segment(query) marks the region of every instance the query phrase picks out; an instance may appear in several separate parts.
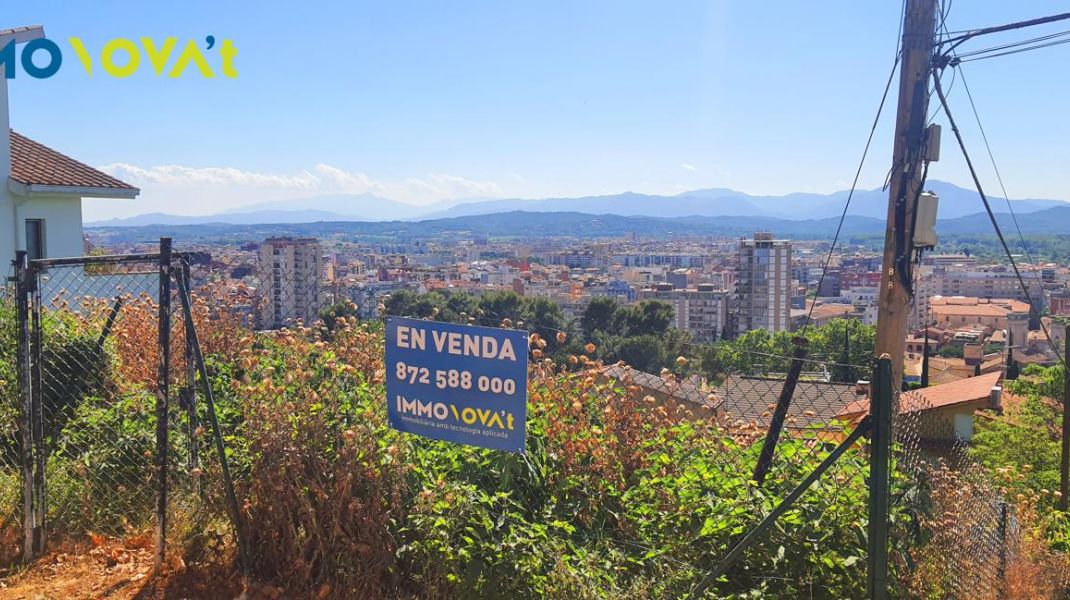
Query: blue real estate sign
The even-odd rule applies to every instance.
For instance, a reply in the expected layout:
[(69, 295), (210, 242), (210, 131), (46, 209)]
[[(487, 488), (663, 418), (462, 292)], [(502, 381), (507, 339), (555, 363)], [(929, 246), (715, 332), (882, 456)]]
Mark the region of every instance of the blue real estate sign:
[(435, 439), (513, 452), (524, 452), (527, 394), (528, 340), (526, 331), (470, 326), (389, 316), (386, 323), (386, 387), (389, 424), (395, 429)]

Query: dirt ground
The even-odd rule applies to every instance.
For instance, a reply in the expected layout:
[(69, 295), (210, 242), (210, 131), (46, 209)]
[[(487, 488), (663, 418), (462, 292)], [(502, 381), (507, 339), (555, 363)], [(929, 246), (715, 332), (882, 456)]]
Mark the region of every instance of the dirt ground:
[(0, 574), (0, 600), (65, 600), (106, 598), (118, 600), (217, 599), (272, 597), (259, 590), (246, 590), (241, 578), (227, 565), (186, 564), (179, 556), (171, 557), (157, 576), (153, 576), (152, 540), (148, 534), (122, 540), (93, 537), (84, 544), (72, 544), (47, 553), (31, 565)]

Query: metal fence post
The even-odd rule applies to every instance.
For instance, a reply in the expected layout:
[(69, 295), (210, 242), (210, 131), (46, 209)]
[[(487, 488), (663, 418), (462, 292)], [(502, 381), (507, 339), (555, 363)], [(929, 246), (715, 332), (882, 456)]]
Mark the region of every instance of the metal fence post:
[(883, 600), (887, 597), (888, 585), (889, 496), (890, 492), (891, 427), (893, 403), (893, 381), (891, 357), (885, 353), (876, 362), (870, 409), (870, 415), (872, 420), (869, 486), (868, 561), (868, 597), (873, 600)]
[[(191, 472), (199, 467), (199, 436), (197, 431), (199, 427), (197, 411), (196, 369), (193, 342), (194, 333), (191, 328), (191, 324), (184, 321), (184, 351), (186, 378), (185, 384), (180, 391), (180, 400), (181, 408), (185, 409), (187, 417), (188, 448), (189, 452), (188, 465)], [(178, 287), (178, 292), (182, 297), (182, 306), (192, 302), (190, 288), (190, 267), (188, 261), (182, 260), (177, 276), (181, 278), (181, 283)], [(203, 478), (197, 477), (195, 481), (195, 487), (199, 495), (203, 490)]]
[(807, 354), (807, 339), (797, 335), (792, 340), (795, 346), (791, 363), (774, 411), (752, 479), (761, 487), (771, 466), (777, 445), (803, 365), (803, 361)]
[(42, 318), (42, 300), (38, 282), (39, 266), (29, 261), (25, 285), (31, 301), (30, 308), (30, 384), (31, 428), (33, 439), (33, 458), (34, 462), (33, 479), (34, 511), (33, 542), (34, 554), (39, 555), (44, 551), (46, 540), (46, 521), (48, 509), (46, 486), (46, 465), (49, 452), (45, 441), (44, 382), (44, 338)]
[(180, 302), (187, 330), (191, 343), (193, 355), (202, 385), (208, 422), (212, 428), (213, 439), (222, 473), (228, 507), (235, 530), (239, 561), (243, 574), (247, 575), (252, 571), (246, 544), (244, 521), (235, 491), (221, 431), (216, 413), (211, 381), (198, 340), (192, 314), (189, 291), (183, 279), (178, 282)]
[(156, 523), (154, 557), (154, 571), (159, 572), (164, 562), (166, 549), (167, 522), (169, 443), (169, 423), (170, 344), (171, 322), (171, 282), (172, 272), (171, 265), (172, 243), (170, 238), (160, 238), (159, 271), (159, 298), (158, 335), (159, 353), (157, 398), (155, 407), (156, 425), (156, 449), (155, 464), (157, 485), (156, 494)]
[(34, 558), (34, 528), (35, 524), (33, 436), (32, 425), (33, 417), (30, 384), (30, 356), (29, 295), (27, 282), (28, 272), (27, 252), (21, 250), (16, 252), (14, 263), (15, 279), (15, 305), (17, 333), (17, 376), (20, 393), (21, 409), (18, 421), (20, 448), (20, 459), (23, 483), (23, 526), (24, 532), (23, 551), (24, 561), (29, 564)]
[(1006, 572), (1008, 560), (1007, 538), (1008, 528), (1008, 506), (1006, 502), (1000, 500), (999, 505), (998, 529), (999, 545), (999, 556), (997, 576), (997, 584), (999, 587), (1000, 597), (1004, 597), (1004, 592), (1006, 580)]

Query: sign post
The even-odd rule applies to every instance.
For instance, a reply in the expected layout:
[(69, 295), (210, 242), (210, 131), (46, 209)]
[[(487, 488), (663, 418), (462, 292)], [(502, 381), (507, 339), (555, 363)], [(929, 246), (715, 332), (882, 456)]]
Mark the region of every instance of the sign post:
[(528, 339), (525, 331), (472, 326), (399, 317), (389, 317), (386, 322), (386, 386), (388, 421), (394, 429), (439, 440), (522, 453), (525, 449), (528, 358)]

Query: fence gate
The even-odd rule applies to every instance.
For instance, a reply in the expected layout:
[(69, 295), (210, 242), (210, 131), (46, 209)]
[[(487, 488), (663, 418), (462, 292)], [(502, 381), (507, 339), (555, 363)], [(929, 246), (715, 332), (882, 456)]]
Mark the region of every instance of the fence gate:
[(30, 260), (22, 254), (15, 260), (13, 313), (14, 336), (17, 340), (18, 413), (15, 441), (4, 455), (19, 466), (22, 492), (19, 506), (8, 513), (21, 516), (23, 556), (27, 561), (42, 553), (48, 538), (76, 538), (87, 534), (128, 535), (153, 531), (157, 565), (163, 560), (170, 513), (198, 497), (202, 431), (199, 424), (192, 319), (184, 319), (183, 307), (189, 307), (189, 260), (185, 254), (172, 253), (170, 239), (163, 239), (157, 253)]

